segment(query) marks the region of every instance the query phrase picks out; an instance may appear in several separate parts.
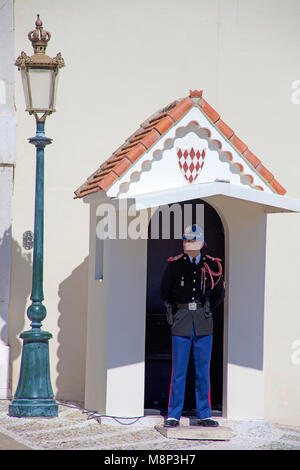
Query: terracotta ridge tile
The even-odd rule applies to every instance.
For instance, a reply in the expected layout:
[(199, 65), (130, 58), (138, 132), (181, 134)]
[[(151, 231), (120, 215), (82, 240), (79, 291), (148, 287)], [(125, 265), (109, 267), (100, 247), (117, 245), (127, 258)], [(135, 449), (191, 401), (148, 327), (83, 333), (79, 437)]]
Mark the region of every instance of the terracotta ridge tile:
[(256, 170), (263, 178), (264, 179), (269, 183), (274, 177), (274, 176), (261, 162), (256, 168)]
[(149, 149), (153, 144), (153, 143), (157, 141), (160, 136), (159, 132), (154, 129), (152, 130), (141, 137), (137, 135), (136, 138), (131, 141), (131, 143), (138, 142), (139, 142), (147, 148), (145, 149)]
[[(118, 158), (114, 161), (108, 161), (106, 165), (102, 168), (102, 170), (107, 171), (109, 169), (113, 169), (124, 160), (126, 160), (130, 163), (131, 163), (129, 159), (125, 156), (123, 156)], [(102, 171), (101, 172), (102, 174)]]
[(88, 185), (86, 189), (102, 188), (102, 183), (106, 180), (103, 178), (98, 180), (94, 183), (96, 184), (90, 185)]
[[(163, 112), (165, 113), (161, 113), (158, 115), (149, 120), (148, 123), (152, 123), (156, 121), (159, 121), (165, 117), (169, 115), (168, 114), (167, 112)], [(173, 120), (174, 123), (175, 121), (175, 120), (170, 116)]]
[(108, 175), (113, 171), (111, 170), (109, 170), (105, 175), (101, 174), (101, 171), (98, 175), (94, 176), (93, 180), (88, 183), (86, 187), (94, 187)]
[(128, 168), (132, 166), (132, 163), (128, 158), (124, 157), (119, 161), (115, 163), (111, 164), (113, 165), (111, 169), (111, 170), (119, 176), (120, 176), (126, 172)]
[(97, 170), (90, 175), (86, 180), (85, 183), (84, 183), (78, 188), (77, 189), (75, 192), (76, 193), (80, 192), (94, 177), (98, 175), (100, 170), (101, 170), (101, 165)]
[(98, 184), (102, 189), (106, 190), (118, 179), (119, 175), (117, 174), (112, 170), (111, 170)]
[(85, 189), (87, 190), (88, 189), (99, 188), (99, 184), (98, 183), (104, 178), (100, 177), (99, 178), (95, 178), (95, 182), (93, 184), (91, 183), (87, 185)]
[[(129, 138), (125, 140), (122, 145), (117, 148), (112, 154), (112, 156), (116, 156), (114, 155), (118, 154), (124, 149), (130, 145), (129, 140)], [(134, 137), (132, 136), (136, 134), (134, 134), (133, 133), (131, 137)]]
[(133, 162), (141, 155), (146, 151), (146, 147), (139, 142), (129, 148), (124, 149), (123, 151), (118, 154), (118, 156), (126, 156)]
[[(118, 174), (114, 171), (114, 167), (110, 168), (108, 170), (104, 170), (103, 173), (101, 170), (101, 173), (98, 174), (105, 177), (107, 176), (111, 173), (113, 172), (114, 173), (117, 175)], [(103, 174), (104, 173), (106, 174)]]
[(160, 121), (156, 121), (158, 122), (153, 124), (154, 123), (152, 123), (147, 126), (146, 125), (143, 129), (146, 131), (151, 131), (152, 129), (156, 129), (157, 131), (156, 127), (157, 123), (161, 122)]
[(181, 99), (177, 99), (162, 108), (160, 108), (157, 112), (150, 116), (146, 122), (150, 122), (156, 119), (160, 119), (163, 117), (181, 101)]
[(141, 142), (137, 142), (131, 143), (128, 142), (126, 145), (122, 146), (122, 148), (118, 151), (120, 152), (113, 153), (113, 156), (121, 155), (125, 154), (129, 151), (135, 148), (136, 146), (141, 145), (143, 149), (143, 151), (147, 150), (147, 148)]
[(89, 194), (94, 193), (99, 191), (99, 188), (94, 188), (92, 189), (87, 190), (83, 190), (80, 192), (81, 193), (77, 195), (73, 198), (75, 199), (83, 197)]
[(142, 137), (148, 134), (154, 129), (156, 130), (153, 125), (153, 128), (148, 129), (142, 128), (140, 133), (139, 131), (135, 136), (134, 136), (132, 140), (129, 140), (129, 142), (133, 142), (138, 138)]
[(117, 148), (113, 153), (112, 155), (114, 155), (121, 152), (122, 150), (126, 148), (130, 145), (131, 145), (131, 141), (140, 133), (143, 132), (144, 129), (141, 125), (139, 128), (128, 137), (127, 138), (122, 145)]
[(278, 194), (283, 195), (287, 192), (285, 188), (274, 178), (273, 178), (270, 183), (270, 184), (272, 187)]
[(233, 134), (230, 139), (228, 139), (231, 144), (242, 154), (248, 149), (248, 146), (235, 134)]
[(201, 98), (199, 103), (198, 106), (210, 120), (214, 123), (220, 119), (220, 116), (215, 109), (211, 106), (210, 106), (208, 102), (202, 98)]
[(161, 110), (162, 113), (165, 112), (169, 111), (177, 105), (180, 100), (175, 100), (163, 108)]
[(99, 172), (94, 173), (87, 181), (88, 184), (91, 180), (92, 182), (94, 178), (99, 176), (100, 174), (104, 177), (105, 175), (109, 173), (110, 170), (109, 169), (107, 170), (100, 168), (98, 171)]
[(122, 147), (123, 148), (119, 151), (120, 152), (112, 155), (119, 155), (124, 154), (131, 150), (132, 150), (139, 145), (141, 145), (143, 149), (144, 150), (145, 150), (145, 146), (139, 142), (131, 144), (129, 142), (127, 145)]
[(147, 125), (151, 122), (157, 119), (158, 120), (163, 119), (161, 118), (167, 115), (167, 111), (176, 106), (180, 100), (175, 100), (163, 108), (161, 108), (150, 116), (142, 123), (140, 125), (141, 127), (145, 127)]
[(83, 189), (84, 191), (84, 189), (87, 185), (87, 181), (80, 186), (74, 191), (74, 194), (78, 195), (80, 194)]
[(214, 124), (225, 137), (229, 140), (233, 136), (234, 132), (220, 117)]
[(258, 166), (261, 161), (253, 152), (252, 153), (248, 147), (243, 153), (243, 157), (245, 157), (250, 164), (255, 168)]
[[(116, 163), (124, 158), (128, 158), (125, 153), (124, 155), (120, 155), (116, 156), (113, 158), (106, 161), (106, 163), (107, 165), (112, 163)], [(107, 166), (105, 165), (101, 168), (105, 168)]]
[(166, 116), (144, 127), (145, 130), (150, 130), (154, 129), (158, 131), (160, 134), (161, 135), (165, 133), (174, 123), (174, 120), (170, 117), (167, 114)]
[(155, 129), (162, 135), (171, 127), (173, 126), (174, 122), (174, 121), (171, 116), (166, 116), (157, 123), (155, 125)]
[(175, 121), (178, 121), (190, 108), (194, 106), (194, 104), (192, 100), (188, 97), (186, 97), (181, 100), (176, 106), (169, 111), (168, 111), (167, 115)]
[(99, 190), (100, 187), (101, 189), (101, 183), (103, 179), (104, 178), (97, 178), (93, 184), (90, 184), (86, 186), (83, 190), (83, 191), (92, 190), (90, 189), (95, 189), (95, 188)]
[(93, 184), (95, 184), (102, 180), (105, 177), (101, 175), (101, 172), (99, 175), (94, 177), (93, 181), (90, 182), (86, 187), (86, 188), (89, 187), (93, 187)]

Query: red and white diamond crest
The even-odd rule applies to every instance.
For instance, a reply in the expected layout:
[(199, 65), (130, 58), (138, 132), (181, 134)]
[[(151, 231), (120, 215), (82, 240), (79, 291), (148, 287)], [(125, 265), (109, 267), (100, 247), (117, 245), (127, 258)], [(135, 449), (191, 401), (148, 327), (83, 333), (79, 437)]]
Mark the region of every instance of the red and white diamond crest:
[(192, 147), (190, 150), (178, 148), (177, 153), (179, 166), (184, 176), (189, 183), (192, 183), (198, 176), (201, 171), (204, 164), (205, 154), (206, 154), (205, 149), (201, 150), (194, 150)]

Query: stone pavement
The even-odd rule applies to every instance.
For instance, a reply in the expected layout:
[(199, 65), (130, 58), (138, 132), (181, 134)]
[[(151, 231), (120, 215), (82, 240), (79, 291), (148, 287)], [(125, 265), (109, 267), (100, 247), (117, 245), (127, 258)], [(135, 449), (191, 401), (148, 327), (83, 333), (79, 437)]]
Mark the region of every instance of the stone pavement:
[(16, 441), (10, 437), (2, 433), (0, 433), (0, 450), (31, 450), (30, 448)]
[[(111, 418), (103, 418), (101, 423), (100, 417), (81, 408), (80, 404), (68, 402), (59, 402), (59, 416), (55, 418), (14, 418), (8, 416), (8, 410), (9, 400), (0, 400), (0, 450), (20, 449), (49, 450), (155, 450), (248, 450), (300, 450), (300, 427), (285, 426), (272, 424), (264, 420), (232, 421), (221, 418), (217, 418), (220, 424), (231, 428), (233, 436), (229, 441), (207, 441), (176, 439), (170, 439), (165, 437), (153, 427), (163, 423), (162, 417), (145, 417), (135, 420), (122, 421)], [(181, 425), (188, 425), (188, 418), (181, 419)]]

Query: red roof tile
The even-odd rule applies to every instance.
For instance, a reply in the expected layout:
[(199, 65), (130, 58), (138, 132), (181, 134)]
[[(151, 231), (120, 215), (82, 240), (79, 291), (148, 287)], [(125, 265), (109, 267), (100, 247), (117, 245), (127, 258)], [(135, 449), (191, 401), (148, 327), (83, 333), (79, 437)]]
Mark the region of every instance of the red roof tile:
[[(189, 97), (174, 101), (153, 115), (147, 120), (141, 124), (140, 128), (131, 136), (126, 140), (124, 144), (115, 151), (109, 159), (105, 162), (88, 178), (86, 182), (75, 191), (75, 199), (94, 193), (102, 189), (105, 191), (122, 175), (175, 123), (184, 116), (185, 113), (194, 106), (199, 107), (206, 116), (221, 133), (241, 155), (259, 174), (270, 187), (278, 194), (283, 195), (287, 192), (274, 177), (274, 175), (263, 165), (258, 157), (251, 152), (247, 146), (221, 118), (219, 114), (202, 98), (203, 91), (195, 90), (190, 90)], [(242, 164), (237, 164), (241, 172), (245, 171)], [(263, 191), (263, 186), (257, 185), (253, 187)], [(226, 151), (229, 156), (231, 161), (233, 160), (231, 153)]]
[(219, 120), (215, 122), (216, 127), (218, 128), (227, 139), (229, 139), (233, 136), (234, 132), (223, 120), (219, 119)]
[(247, 146), (241, 139), (236, 136), (236, 134), (233, 134), (230, 139), (229, 139), (232, 144), (236, 149), (237, 150), (241, 153), (245, 152), (246, 151), (248, 147)]
[(251, 165), (255, 168), (257, 167), (260, 162), (259, 158), (258, 158), (248, 149), (243, 153), (243, 157), (245, 157)]
[(256, 169), (265, 180), (269, 183), (274, 179), (274, 175), (261, 163), (256, 167)]
[(220, 119), (220, 116), (203, 98), (200, 103), (200, 107), (202, 110), (210, 120), (214, 123)]
[(274, 190), (279, 194), (284, 195), (286, 192), (285, 188), (283, 188), (275, 178), (270, 182), (270, 183)]

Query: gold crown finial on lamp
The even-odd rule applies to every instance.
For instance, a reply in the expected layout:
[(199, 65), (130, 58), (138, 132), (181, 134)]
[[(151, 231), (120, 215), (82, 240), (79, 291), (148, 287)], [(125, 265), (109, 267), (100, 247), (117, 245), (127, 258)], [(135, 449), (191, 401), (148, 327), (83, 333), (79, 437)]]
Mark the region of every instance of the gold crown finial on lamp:
[(28, 37), (32, 44), (34, 51), (34, 53), (38, 54), (41, 53), (45, 53), (46, 48), (51, 36), (50, 32), (44, 30), (42, 20), (41, 22), (40, 16), (41, 15), (37, 14), (37, 19), (35, 23), (36, 28), (28, 33)]

